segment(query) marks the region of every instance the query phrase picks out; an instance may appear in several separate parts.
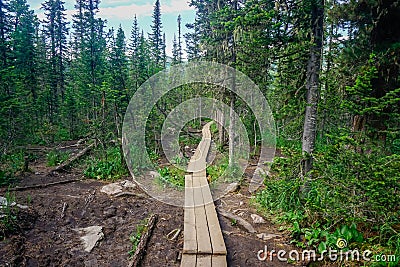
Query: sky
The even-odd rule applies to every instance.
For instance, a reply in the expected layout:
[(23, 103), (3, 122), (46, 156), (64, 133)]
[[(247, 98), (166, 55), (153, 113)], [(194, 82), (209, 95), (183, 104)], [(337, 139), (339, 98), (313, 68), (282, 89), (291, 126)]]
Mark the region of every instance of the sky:
[[(138, 21), (139, 27), (144, 30), (145, 35), (151, 31), (152, 17), (153, 7), (156, 0), (100, 0), (98, 17), (100, 17), (107, 20), (107, 29), (112, 27), (116, 30), (121, 25), (125, 33), (126, 39), (128, 41), (132, 27), (134, 15), (136, 14)], [(160, 0), (162, 19), (163, 31), (166, 35), (167, 49), (167, 55), (172, 56), (172, 41), (175, 32), (177, 34), (177, 18), (180, 13), (182, 19), (182, 44), (185, 48), (185, 43), (183, 38), (183, 34), (188, 31), (185, 25), (194, 21), (195, 11), (193, 7), (189, 7), (188, 0)], [(40, 19), (44, 18), (43, 11), (40, 9), (41, 5), (45, 0), (27, 0), (28, 3)], [(64, 0), (68, 21), (72, 21), (72, 15), (75, 11), (74, 10), (75, 0)]]

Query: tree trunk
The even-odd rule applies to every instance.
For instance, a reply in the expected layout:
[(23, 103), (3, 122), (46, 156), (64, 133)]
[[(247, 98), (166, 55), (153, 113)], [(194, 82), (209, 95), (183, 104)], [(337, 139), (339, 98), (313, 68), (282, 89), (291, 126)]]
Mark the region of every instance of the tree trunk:
[(319, 81), (319, 76), (321, 65), (321, 57), (323, 41), (323, 32), (324, 10), (324, 0), (311, 0), (311, 24), (313, 44), (310, 50), (310, 56), (307, 68), (307, 80), (306, 84), (307, 92), (307, 102), (303, 132), (302, 145), (302, 151), (305, 156), (303, 174), (305, 174), (311, 170), (313, 161), (312, 155), (315, 147), (316, 132), (317, 122), (316, 124), (317, 116), (318, 93)]

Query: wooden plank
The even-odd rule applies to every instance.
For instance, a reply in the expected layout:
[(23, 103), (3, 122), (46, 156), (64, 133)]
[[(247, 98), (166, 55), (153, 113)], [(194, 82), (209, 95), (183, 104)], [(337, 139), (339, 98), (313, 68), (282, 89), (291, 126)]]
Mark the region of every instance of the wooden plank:
[(205, 207), (206, 212), (209, 231), (213, 254), (222, 255), (226, 255), (227, 253), (223, 237), (218, 218), (216, 213), (214, 204), (212, 202), (211, 204), (207, 204)]
[(199, 177), (200, 185), (202, 189), (203, 198), (204, 204), (214, 203), (213, 202), (213, 200), (206, 176), (206, 175)]
[(226, 267), (227, 265), (226, 256), (222, 255), (212, 255), (212, 266), (215, 267)]
[(184, 240), (183, 253), (197, 253), (197, 247), (196, 226), (194, 204), (193, 194), (192, 179), (192, 175), (185, 175), (185, 198), (184, 221)]
[(207, 254), (207, 253), (211, 254), (212, 250), (208, 227), (206, 215), (204, 205), (202, 192), (199, 179), (195, 176), (193, 179), (194, 202), (195, 208), (196, 227), (197, 245), (197, 252), (201, 254)]
[(210, 190), (207, 181), (205, 177), (199, 179), (202, 190), (203, 198), (205, 204), (205, 208), (207, 219), (210, 237), (211, 242), (212, 246), (213, 254), (225, 255), (227, 254), (225, 245), (222, 233), (217, 215)]
[(210, 255), (197, 255), (197, 262), (196, 266), (199, 267), (211, 267), (212, 265), (212, 256)]
[(194, 254), (182, 254), (181, 265), (179, 266), (184, 267), (195, 267), (196, 265), (196, 255)]

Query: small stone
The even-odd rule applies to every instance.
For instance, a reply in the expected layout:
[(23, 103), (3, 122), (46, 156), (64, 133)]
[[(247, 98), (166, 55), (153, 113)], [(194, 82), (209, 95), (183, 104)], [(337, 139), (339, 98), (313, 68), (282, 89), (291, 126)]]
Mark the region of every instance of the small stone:
[(232, 193), (238, 190), (239, 186), (239, 183), (235, 182), (234, 182), (230, 184), (226, 187), (226, 188), (224, 192), (224, 194), (227, 194)]
[(253, 223), (258, 224), (265, 223), (265, 220), (260, 216), (256, 214), (251, 214), (251, 218), (253, 219)]
[(122, 192), (122, 186), (117, 183), (114, 183), (106, 185), (101, 188), (101, 192), (106, 193), (104, 194), (112, 195), (117, 194)]
[(267, 240), (274, 239), (278, 237), (280, 237), (280, 235), (275, 234), (259, 233), (261, 234), (257, 234), (257, 237), (265, 241)]
[(126, 188), (136, 188), (136, 184), (135, 184), (132, 182), (128, 180), (123, 180), (125, 181), (121, 182), (121, 186), (125, 187)]
[(75, 229), (80, 233), (85, 235), (81, 237), (82, 242), (83, 240), (84, 250), (87, 252), (91, 252), (94, 247), (96, 246), (97, 242), (103, 239), (104, 235), (102, 231), (102, 226), (91, 226), (89, 227)]

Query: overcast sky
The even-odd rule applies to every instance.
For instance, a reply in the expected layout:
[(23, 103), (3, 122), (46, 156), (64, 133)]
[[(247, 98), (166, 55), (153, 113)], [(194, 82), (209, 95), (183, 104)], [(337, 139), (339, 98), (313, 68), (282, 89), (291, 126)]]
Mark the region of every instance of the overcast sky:
[[(99, 11), (98, 16), (107, 20), (107, 27), (117, 29), (121, 23), (127, 39), (129, 39), (134, 16), (135, 14), (137, 15), (139, 27), (144, 30), (146, 37), (149, 32), (152, 21), (151, 17), (155, 0), (101, 0), (99, 7)], [(177, 18), (180, 13), (182, 19), (182, 34), (188, 32), (184, 24), (194, 22), (195, 10), (187, 4), (187, 0), (160, 0), (163, 28), (163, 32), (165, 32), (167, 41), (167, 54), (171, 56), (173, 35), (177, 32)], [(41, 4), (45, 0), (27, 0), (28, 3), (41, 20), (43, 17), (43, 11), (40, 10)], [(72, 21), (71, 16), (74, 12), (75, 0), (65, 0), (65, 7), (67, 10), (67, 16), (69, 21)]]

